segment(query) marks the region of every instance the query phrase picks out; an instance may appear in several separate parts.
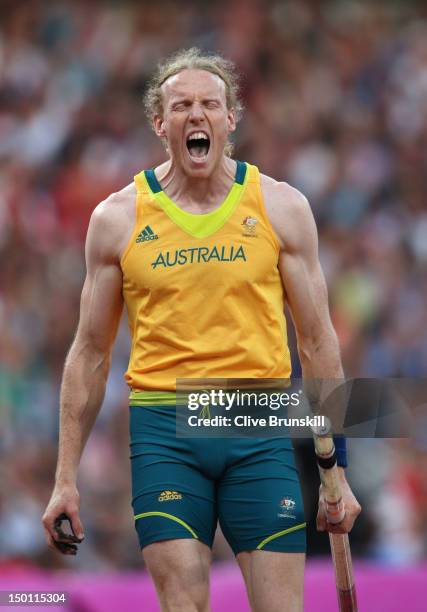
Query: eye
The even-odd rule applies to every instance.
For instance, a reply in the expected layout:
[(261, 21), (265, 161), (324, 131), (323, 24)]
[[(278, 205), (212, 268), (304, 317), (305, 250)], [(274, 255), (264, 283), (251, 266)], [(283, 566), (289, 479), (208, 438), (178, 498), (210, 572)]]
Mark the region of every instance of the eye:
[(175, 111), (180, 112), (184, 111), (189, 107), (191, 103), (189, 101), (183, 100), (172, 104), (172, 111)]
[(175, 104), (173, 105), (172, 110), (175, 111), (182, 111), (186, 109), (185, 103), (181, 102), (182, 103)]
[(209, 100), (205, 102), (205, 104), (206, 108), (211, 109), (215, 109), (219, 107), (219, 103), (215, 100)]

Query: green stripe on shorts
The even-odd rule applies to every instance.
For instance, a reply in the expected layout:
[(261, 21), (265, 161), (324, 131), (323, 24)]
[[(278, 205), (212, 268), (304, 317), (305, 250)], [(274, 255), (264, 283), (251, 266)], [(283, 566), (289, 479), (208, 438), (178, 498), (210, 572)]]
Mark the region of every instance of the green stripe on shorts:
[(271, 541), (277, 538), (292, 532), (302, 529), (306, 527), (306, 522), (299, 524), (278, 532), (269, 536), (262, 541), (257, 547), (257, 551), (261, 549), (267, 544)]
[(178, 517), (170, 514), (158, 511), (153, 511), (149, 512), (145, 512), (134, 516), (135, 521), (139, 519), (148, 517), (153, 516), (161, 516), (169, 519), (174, 521), (178, 523), (189, 531), (195, 539), (199, 539), (197, 535), (191, 527), (184, 521)]

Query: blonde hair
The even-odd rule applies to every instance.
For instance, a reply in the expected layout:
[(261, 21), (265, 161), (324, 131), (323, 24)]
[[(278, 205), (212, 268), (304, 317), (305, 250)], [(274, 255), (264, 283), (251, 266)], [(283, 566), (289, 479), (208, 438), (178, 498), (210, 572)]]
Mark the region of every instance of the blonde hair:
[[(187, 69), (205, 70), (217, 76), (224, 82), (227, 108), (234, 110), (236, 122), (240, 119), (243, 110), (243, 106), (240, 99), (239, 90), (238, 76), (233, 63), (216, 54), (204, 54), (198, 47), (193, 47), (187, 50), (181, 50), (158, 65), (155, 73), (149, 82), (144, 98), (144, 105), (147, 116), (151, 124), (154, 115), (163, 115), (163, 105), (161, 88), (167, 79)], [(227, 142), (226, 153), (231, 154), (232, 144)]]

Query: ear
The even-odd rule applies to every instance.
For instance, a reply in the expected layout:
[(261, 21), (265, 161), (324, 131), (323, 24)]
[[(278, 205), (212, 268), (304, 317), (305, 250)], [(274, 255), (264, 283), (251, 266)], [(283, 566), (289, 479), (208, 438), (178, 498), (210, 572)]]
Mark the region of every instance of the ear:
[(152, 121), (154, 130), (156, 134), (159, 138), (164, 139), (166, 136), (165, 125), (163, 117), (157, 114), (153, 116), (153, 120)]
[(228, 110), (227, 115), (227, 122), (229, 134), (235, 131), (236, 129), (236, 121), (235, 112), (234, 108), (232, 108)]

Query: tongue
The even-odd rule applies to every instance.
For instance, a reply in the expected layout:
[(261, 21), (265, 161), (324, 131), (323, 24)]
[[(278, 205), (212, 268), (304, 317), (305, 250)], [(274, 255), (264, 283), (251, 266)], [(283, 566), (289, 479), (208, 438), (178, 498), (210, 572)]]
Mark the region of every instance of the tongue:
[(208, 144), (191, 143), (191, 140), (190, 143), (188, 147), (190, 155), (193, 157), (198, 158), (202, 158), (206, 156), (208, 152)]

